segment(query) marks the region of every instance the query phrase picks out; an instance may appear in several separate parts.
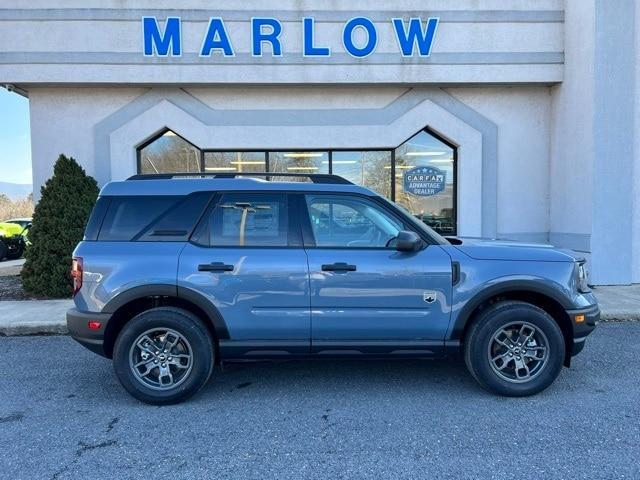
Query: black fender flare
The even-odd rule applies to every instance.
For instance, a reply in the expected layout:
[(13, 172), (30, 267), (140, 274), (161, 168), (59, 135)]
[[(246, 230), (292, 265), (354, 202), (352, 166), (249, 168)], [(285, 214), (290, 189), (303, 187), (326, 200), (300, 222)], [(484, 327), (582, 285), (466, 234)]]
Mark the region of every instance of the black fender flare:
[(465, 303), (455, 318), (451, 328), (449, 338), (452, 340), (461, 340), (466, 327), (477, 307), (491, 298), (503, 294), (514, 292), (528, 292), (544, 296), (558, 303), (563, 309), (568, 310), (575, 308), (570, 298), (558, 289), (544, 283), (540, 280), (511, 279), (501, 281), (483, 289)]
[(208, 320), (212, 323), (218, 339), (229, 339), (229, 334), (226, 323), (216, 307), (202, 294), (190, 288), (167, 284), (152, 284), (133, 287), (118, 294), (106, 303), (102, 310), (103, 313), (108, 313), (112, 314), (122, 307), (135, 300), (151, 297), (172, 297), (181, 299), (194, 305), (204, 312), (208, 318), (203, 320)]

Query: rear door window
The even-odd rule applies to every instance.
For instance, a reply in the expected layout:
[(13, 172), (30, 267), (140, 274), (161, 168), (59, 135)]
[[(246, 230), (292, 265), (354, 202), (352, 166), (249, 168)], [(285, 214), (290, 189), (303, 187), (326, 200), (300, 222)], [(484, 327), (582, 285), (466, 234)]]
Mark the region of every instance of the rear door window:
[(216, 205), (202, 222), (194, 234), (193, 239), (198, 244), (210, 246), (260, 247), (267, 246), (288, 246), (288, 227), (287, 195), (283, 194), (241, 193), (227, 193), (222, 195)]

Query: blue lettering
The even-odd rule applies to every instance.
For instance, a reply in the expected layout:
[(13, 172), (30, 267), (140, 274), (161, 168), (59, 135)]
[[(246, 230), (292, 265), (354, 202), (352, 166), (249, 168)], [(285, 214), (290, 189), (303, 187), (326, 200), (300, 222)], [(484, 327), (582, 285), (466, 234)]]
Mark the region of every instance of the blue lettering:
[(392, 20), (399, 46), (403, 56), (408, 57), (413, 55), (415, 45), (417, 44), (419, 56), (427, 57), (430, 55), (433, 42), (439, 21), (439, 18), (431, 17), (427, 19), (426, 32), (422, 28), (422, 23), (420, 18), (411, 18), (409, 21), (409, 27), (406, 31), (403, 20), (399, 18), (395, 18)]
[[(262, 56), (262, 43), (267, 42), (271, 43), (273, 56), (281, 56), (282, 54), (279, 36), (283, 30), (281, 24), (277, 19), (271, 18), (257, 18), (253, 17), (251, 22), (252, 24), (252, 56)], [(263, 26), (270, 27), (271, 31), (266, 33), (261, 30)]]
[[(377, 32), (371, 20), (363, 17), (356, 17), (349, 20), (345, 25), (343, 32), (343, 43), (345, 48), (348, 53), (355, 57), (361, 58), (370, 55), (375, 50), (377, 43)], [(363, 28), (367, 33), (368, 38), (366, 44), (362, 47), (357, 47), (353, 42), (353, 31), (357, 28)]]
[(303, 18), (303, 56), (330, 56), (331, 52), (330, 48), (326, 47), (318, 47), (314, 46), (314, 18)]
[(171, 46), (171, 52), (172, 56), (181, 56), (181, 22), (179, 17), (167, 17), (165, 24), (164, 34), (161, 33), (156, 17), (142, 17), (143, 27), (143, 48), (145, 56), (152, 56), (155, 54), (159, 56), (167, 56), (169, 51), (169, 46)]
[(225, 56), (235, 56), (223, 21), (220, 17), (211, 17), (209, 23), (209, 27), (204, 39), (200, 54), (200, 56), (210, 56), (212, 50), (221, 50)]

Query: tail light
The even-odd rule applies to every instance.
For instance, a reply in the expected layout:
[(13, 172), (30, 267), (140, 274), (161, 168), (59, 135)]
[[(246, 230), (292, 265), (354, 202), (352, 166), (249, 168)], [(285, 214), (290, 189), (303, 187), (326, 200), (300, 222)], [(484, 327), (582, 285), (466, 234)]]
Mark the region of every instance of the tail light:
[(83, 273), (83, 261), (82, 257), (73, 257), (72, 262), (71, 276), (73, 280), (73, 296), (75, 296), (82, 287)]

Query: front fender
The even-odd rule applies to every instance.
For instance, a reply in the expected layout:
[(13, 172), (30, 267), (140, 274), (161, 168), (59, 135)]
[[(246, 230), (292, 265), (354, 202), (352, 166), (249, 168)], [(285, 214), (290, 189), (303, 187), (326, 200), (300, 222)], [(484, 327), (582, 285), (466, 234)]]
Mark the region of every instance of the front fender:
[(478, 285), (467, 289), (462, 285), (454, 293), (454, 298), (452, 302), (452, 313), (450, 326), (447, 338), (451, 340), (460, 340), (467, 324), (476, 308), (491, 298), (508, 293), (523, 292), (529, 292), (544, 296), (554, 301), (566, 310), (576, 307), (570, 288), (547, 278), (530, 275), (514, 275), (500, 277), (489, 280)]

